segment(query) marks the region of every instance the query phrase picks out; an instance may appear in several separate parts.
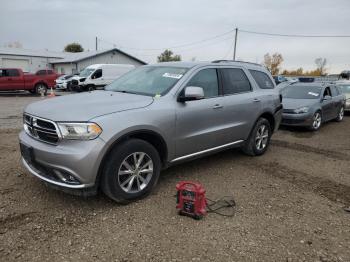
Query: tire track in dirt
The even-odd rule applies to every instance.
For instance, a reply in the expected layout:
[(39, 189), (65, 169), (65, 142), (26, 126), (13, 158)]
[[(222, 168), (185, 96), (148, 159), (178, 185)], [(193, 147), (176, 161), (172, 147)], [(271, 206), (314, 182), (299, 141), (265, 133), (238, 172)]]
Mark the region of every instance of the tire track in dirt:
[(334, 202), (339, 202), (345, 205), (350, 205), (350, 186), (338, 183), (332, 180), (324, 178), (312, 176), (304, 172), (289, 168), (280, 164), (277, 162), (265, 162), (267, 163), (252, 161), (248, 163), (249, 165), (271, 176), (281, 179), (285, 180), (305, 190), (313, 192), (325, 197)]
[(336, 152), (331, 150), (321, 149), (306, 145), (295, 143), (293, 143), (281, 140), (271, 140), (271, 144), (274, 146), (286, 148), (302, 152), (319, 154), (320, 155), (326, 156), (326, 157), (338, 160), (344, 160), (348, 161), (350, 157), (350, 156), (347, 156), (342, 153)]

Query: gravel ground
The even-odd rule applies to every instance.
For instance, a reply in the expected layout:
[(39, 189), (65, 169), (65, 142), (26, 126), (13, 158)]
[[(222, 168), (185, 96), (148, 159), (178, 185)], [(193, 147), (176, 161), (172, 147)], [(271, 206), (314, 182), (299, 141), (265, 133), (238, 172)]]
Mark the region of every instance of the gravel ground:
[[(145, 199), (125, 206), (117, 205), (101, 194), (95, 197), (83, 198), (68, 195), (48, 188), (41, 182), (27, 173), (21, 165), (17, 137), (21, 123), (21, 111), (25, 105), (40, 98), (23, 95), (15, 97), (0, 96), (0, 261), (94, 261), (98, 260), (105, 261), (350, 261), (350, 214), (342, 209), (350, 204), (350, 141), (349, 137), (350, 115), (341, 123), (329, 122), (319, 132), (313, 133), (300, 129), (282, 129), (274, 135), (271, 146), (264, 156), (254, 158), (245, 156), (236, 150), (231, 150), (171, 168), (163, 172), (155, 192)], [(233, 195), (237, 203), (236, 215), (230, 218), (211, 214), (199, 221), (177, 215), (175, 208), (175, 184), (183, 179), (200, 181), (206, 188), (208, 197), (215, 199), (225, 195)]]

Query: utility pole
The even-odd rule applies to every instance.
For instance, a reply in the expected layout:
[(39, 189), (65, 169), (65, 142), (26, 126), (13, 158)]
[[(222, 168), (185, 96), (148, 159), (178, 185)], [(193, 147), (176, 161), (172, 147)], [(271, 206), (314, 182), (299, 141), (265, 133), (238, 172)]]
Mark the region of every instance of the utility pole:
[(235, 35), (234, 48), (233, 59), (235, 62), (236, 58), (236, 50), (237, 42), (238, 32), (238, 28), (235, 28)]
[(95, 42), (95, 49), (97, 52), (98, 48), (98, 39), (96, 35)]

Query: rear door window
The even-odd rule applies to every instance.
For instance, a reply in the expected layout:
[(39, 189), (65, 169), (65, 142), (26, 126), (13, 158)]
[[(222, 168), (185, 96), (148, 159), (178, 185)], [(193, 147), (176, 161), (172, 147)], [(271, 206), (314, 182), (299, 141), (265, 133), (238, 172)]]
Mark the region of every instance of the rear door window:
[(13, 69), (9, 69), (5, 71), (7, 71), (7, 76), (10, 77), (15, 77), (20, 75), (18, 71), (19, 70)]
[(274, 84), (272, 82), (270, 78), (266, 73), (259, 71), (253, 70), (249, 70), (249, 71), (252, 75), (254, 79), (258, 85), (261, 89), (272, 89), (274, 88)]
[(217, 70), (212, 68), (207, 68), (209, 69), (204, 69), (200, 71), (195, 75), (192, 78), (187, 84), (186, 86), (194, 86), (203, 88), (205, 98), (215, 97), (219, 95), (218, 81), (217, 74)]
[(241, 93), (252, 91), (250, 83), (246, 75), (242, 69), (236, 68), (223, 68), (225, 69), (220, 69), (223, 85), (223, 94), (226, 95)]
[(40, 70), (35, 74), (38, 75), (46, 75), (46, 70)]

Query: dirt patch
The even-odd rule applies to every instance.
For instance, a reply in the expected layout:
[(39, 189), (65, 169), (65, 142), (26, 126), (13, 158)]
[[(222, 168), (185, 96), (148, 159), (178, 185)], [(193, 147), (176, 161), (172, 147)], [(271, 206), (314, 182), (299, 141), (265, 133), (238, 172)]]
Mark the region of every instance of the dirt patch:
[(265, 173), (272, 176), (282, 179), (286, 180), (307, 191), (312, 191), (326, 197), (330, 200), (335, 202), (339, 202), (345, 205), (350, 205), (350, 186), (338, 183), (330, 179), (311, 176), (307, 173), (292, 169), (282, 165), (277, 162), (271, 162), (267, 163), (254, 163), (254, 167), (261, 170)]

